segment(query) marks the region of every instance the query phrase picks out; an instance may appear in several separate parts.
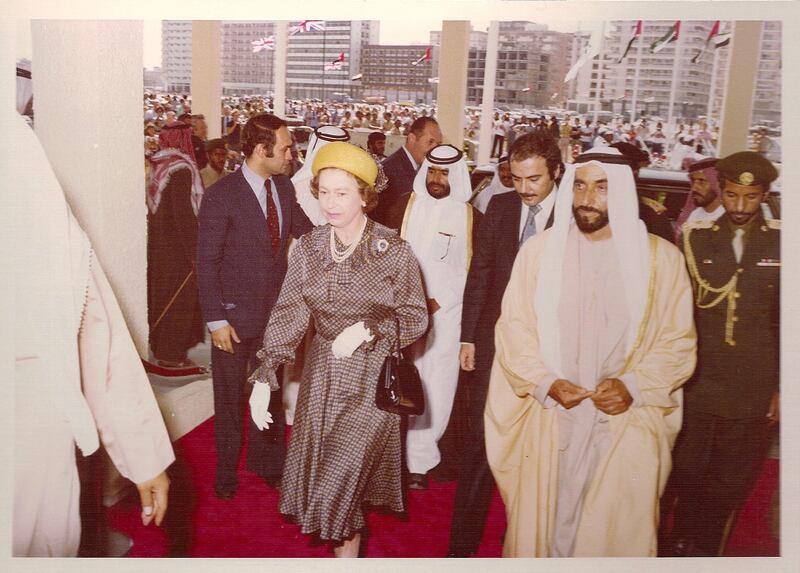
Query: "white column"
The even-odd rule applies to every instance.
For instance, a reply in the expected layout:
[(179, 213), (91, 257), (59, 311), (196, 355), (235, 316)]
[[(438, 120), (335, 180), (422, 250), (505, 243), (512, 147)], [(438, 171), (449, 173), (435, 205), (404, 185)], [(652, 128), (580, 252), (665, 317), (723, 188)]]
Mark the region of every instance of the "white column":
[(732, 39), (729, 47), (730, 51), (720, 118), (720, 132), (718, 146), (718, 157), (724, 157), (735, 152), (746, 150), (749, 130), (751, 123), (752, 111), (760, 51), (761, 32), (763, 23), (759, 21), (734, 21), (732, 25)]
[(635, 68), (634, 82), (632, 98), (632, 108), (630, 116), (630, 122), (633, 123), (636, 119), (638, 100), (639, 81), (642, 56), (642, 49), (644, 41), (644, 20), (641, 27), (641, 32), (639, 36), (636, 40), (637, 46), (637, 58)]
[(470, 31), (470, 21), (444, 21), (442, 25), (439, 71), (439, 78), (437, 108), (437, 118), (444, 137), (444, 141), (451, 144), (460, 149), (463, 147), (464, 109), (466, 98), (466, 83), (469, 35)]
[(141, 21), (123, 20), (101, 21), (54, 20), (33, 20), (32, 25), (32, 60), (36, 62), (33, 76), (35, 95), (36, 132), (77, 218), (89, 236), (114, 290), (139, 353), (147, 357), (146, 214), (143, 154), (143, 26)]
[(281, 118), (285, 118), (286, 86), (287, 52), (288, 54), (288, 21), (283, 20), (275, 22), (274, 34), (275, 42), (274, 41), (275, 50), (273, 57), (273, 65), (274, 77), (273, 81), (274, 91), (274, 114)]
[(485, 70), (483, 84), (483, 96), (481, 106), (481, 113), (477, 165), (482, 165), (488, 163), (490, 159), (493, 136), (493, 107), (495, 92), (497, 60), (498, 51), (499, 23), (491, 20), (488, 31)]
[(221, 25), (219, 21), (209, 20), (193, 20), (192, 25), (192, 70), (191, 81), (192, 113), (205, 115), (208, 126), (208, 138), (212, 139), (221, 137), (221, 100), (222, 92), (221, 45)]
[(674, 56), (673, 71), (671, 83), (671, 89), (669, 103), (667, 124), (676, 129), (676, 126), (673, 126), (674, 110), (677, 89), (678, 87), (683, 50), (682, 50), (685, 36), (688, 31), (686, 22), (681, 22), (681, 27), (675, 48)]
[[(601, 94), (604, 83), (603, 78), (603, 73), (605, 53), (605, 47), (606, 22), (603, 20), (599, 37), (599, 49), (597, 78), (593, 118), (594, 127), (597, 127), (598, 115), (601, 105)], [(589, 64), (591, 70), (592, 63), (590, 59)]]

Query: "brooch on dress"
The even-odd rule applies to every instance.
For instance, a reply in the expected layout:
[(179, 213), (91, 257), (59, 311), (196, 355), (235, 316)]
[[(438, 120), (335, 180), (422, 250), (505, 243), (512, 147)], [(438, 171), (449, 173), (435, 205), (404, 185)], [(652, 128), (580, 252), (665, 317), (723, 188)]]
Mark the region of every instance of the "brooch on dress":
[(380, 252), (385, 252), (388, 248), (389, 244), (387, 240), (385, 239), (379, 239), (376, 243), (377, 250)]

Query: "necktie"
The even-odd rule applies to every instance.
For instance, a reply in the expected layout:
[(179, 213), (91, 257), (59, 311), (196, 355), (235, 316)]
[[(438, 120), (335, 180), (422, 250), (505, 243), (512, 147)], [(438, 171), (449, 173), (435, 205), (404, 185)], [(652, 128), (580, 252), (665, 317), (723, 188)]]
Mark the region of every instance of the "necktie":
[(277, 208), (272, 196), (269, 180), (265, 181), (266, 197), (266, 203), (267, 207), (266, 212), (266, 220), (268, 233), (270, 237), (273, 257), (277, 255), (280, 247), (280, 229)]
[(530, 237), (536, 234), (536, 229), (535, 216), (541, 209), (541, 204), (528, 207), (528, 213), (519, 243), (520, 246)]
[(741, 262), (743, 251), (743, 241), (744, 229), (740, 228), (735, 229), (734, 237), (732, 243), (733, 248), (737, 264)]

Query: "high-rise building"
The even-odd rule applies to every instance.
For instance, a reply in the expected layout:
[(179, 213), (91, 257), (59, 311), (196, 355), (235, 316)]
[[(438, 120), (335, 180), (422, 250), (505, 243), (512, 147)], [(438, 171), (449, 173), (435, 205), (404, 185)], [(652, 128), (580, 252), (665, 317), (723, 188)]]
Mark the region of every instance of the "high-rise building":
[(162, 20), (162, 65), (165, 87), (168, 92), (189, 93), (191, 85), (192, 39), (192, 22), (188, 21)]
[(432, 82), (437, 72), (433, 62), (438, 60), (438, 46), (431, 48), (431, 59), (424, 59), (428, 45), (366, 45), (362, 56), (362, 94), (364, 98), (382, 96), (388, 101), (422, 103), (431, 104), (435, 98), (436, 84)]
[[(378, 21), (324, 21), (320, 25), (289, 36), (287, 55), (286, 92), (289, 98), (316, 98), (331, 97), (333, 93), (342, 92), (355, 97), (360, 95), (361, 83), (350, 78), (360, 72), (362, 50), (365, 45), (378, 43), (379, 25)], [(274, 21), (225, 21), (221, 26), (223, 93), (229, 95), (268, 94), (274, 90), (273, 65), (274, 51), (267, 49), (254, 53), (251, 42), (274, 35)], [(162, 22), (162, 62), (167, 90), (188, 93), (191, 86), (191, 21), (166, 21)], [(332, 63), (344, 53), (344, 60), (339, 66)], [(300, 25), (300, 21), (292, 21), (290, 27)]]
[[(626, 57), (622, 58), (635, 26), (636, 21), (616, 21), (608, 24), (607, 39), (599, 57), (583, 68), (570, 87), (570, 108), (580, 112), (593, 111), (596, 105), (599, 110), (629, 116), (635, 101), (637, 115), (694, 119), (702, 117), (718, 117), (721, 106), (729, 54), (728, 47), (705, 46), (714, 21), (681, 21), (678, 38), (656, 53), (651, 52), (651, 45), (666, 35), (675, 21), (643, 21), (641, 38), (635, 41)], [(764, 22), (752, 121), (780, 121), (781, 67), (781, 22)], [(720, 28), (723, 33), (731, 28), (724, 21)], [(674, 90), (672, 115), (668, 106)]]

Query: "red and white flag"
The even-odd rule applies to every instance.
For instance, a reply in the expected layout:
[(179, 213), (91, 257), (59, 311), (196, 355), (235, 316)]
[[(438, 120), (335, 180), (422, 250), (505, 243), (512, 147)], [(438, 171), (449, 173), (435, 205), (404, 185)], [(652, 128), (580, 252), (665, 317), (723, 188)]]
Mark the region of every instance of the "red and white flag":
[(295, 35), (299, 33), (303, 33), (308, 32), (314, 30), (320, 31), (324, 31), (325, 27), (324, 20), (302, 20), (296, 25), (291, 27), (290, 30), (289, 35)]
[(418, 65), (423, 62), (431, 60), (431, 56), (432, 48), (429, 46), (421, 57), (416, 60), (411, 62), (411, 65), (415, 66)]
[(270, 37), (262, 38), (258, 39), (251, 42), (253, 52), (257, 53), (265, 49), (274, 50), (274, 36), (268, 36)]
[(338, 57), (331, 62), (325, 64), (325, 71), (334, 70), (341, 70), (345, 60), (345, 55), (343, 51)]

